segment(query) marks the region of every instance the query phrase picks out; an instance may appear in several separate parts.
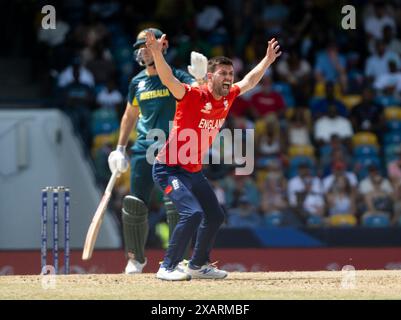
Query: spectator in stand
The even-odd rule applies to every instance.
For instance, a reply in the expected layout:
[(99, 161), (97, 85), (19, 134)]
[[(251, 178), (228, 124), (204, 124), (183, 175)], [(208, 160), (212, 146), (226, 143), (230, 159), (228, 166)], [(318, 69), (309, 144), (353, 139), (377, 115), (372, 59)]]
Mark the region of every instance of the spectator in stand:
[(372, 165), (367, 168), (369, 173), (367, 177), (360, 182), (359, 187), (359, 193), (363, 196), (365, 209), (365, 214), (364, 212), (363, 217), (374, 214), (387, 215), (389, 219), (391, 219), (393, 208), (393, 196), (394, 190), (389, 180), (385, 178), (380, 174), (379, 169), (376, 165)]
[(374, 83), (378, 78), (380, 76), (384, 74), (389, 73), (389, 62), (394, 61), (398, 70), (401, 64), (400, 59), (395, 52), (386, 49), (384, 42), (381, 40), (377, 40), (375, 44), (376, 52), (367, 58), (365, 66), (365, 75), (368, 79), (369, 83)]
[(269, 74), (265, 74), (260, 83), (260, 90), (251, 96), (251, 104), (255, 113), (255, 118), (259, 118), (264, 116), (270, 113), (276, 113), (280, 119), (283, 117), (285, 109), (285, 103), (283, 98), (281, 94), (277, 92), (272, 89), (272, 80)]
[[(346, 175), (336, 175), (332, 182), (329, 189), (326, 191), (326, 196), (328, 208), (329, 222), (330, 225), (341, 225), (345, 224), (353, 226), (357, 224), (356, 211), (356, 195), (350, 182)], [(337, 218), (347, 219), (341, 221)]]
[(256, 162), (258, 166), (262, 167), (266, 165), (269, 161), (274, 160), (280, 160), (282, 155), (283, 150), (285, 149), (284, 142), (282, 138), (280, 126), (277, 116), (271, 112), (265, 119), (263, 123), (265, 125), (259, 134), (259, 129), (262, 123), (258, 122), (256, 130), (255, 147), (257, 161)]
[(290, 206), (296, 211), (303, 220), (305, 220), (310, 216), (316, 216), (323, 217), (325, 209), (325, 205), (322, 193), (322, 187), (321, 180), (317, 177), (312, 175), (312, 171), (307, 163), (301, 163), (298, 168), (298, 175), (289, 180), (288, 187), (288, 198)]
[(74, 82), (74, 71), (75, 69), (79, 69), (79, 77), (78, 81), (79, 83), (90, 87), (94, 87), (95, 83), (93, 75), (90, 71), (81, 64), (81, 59), (77, 57), (76, 56), (73, 60), (72, 64), (62, 71), (61, 73), (58, 77), (58, 86), (61, 88), (65, 87), (73, 82)]
[(351, 109), (350, 115), (350, 119), (352, 123), (355, 132), (364, 131), (369, 131), (374, 132), (378, 137), (384, 128), (383, 107), (379, 104), (375, 102), (375, 95), (373, 89), (367, 87), (363, 89), (362, 97), (362, 101)]
[(88, 16), (87, 15), (87, 20), (82, 22), (81, 24), (76, 27), (74, 34), (74, 38), (78, 46), (82, 48), (93, 48), (97, 42), (107, 42), (110, 37), (110, 33), (106, 26), (102, 23), (96, 13), (90, 12)]
[(305, 82), (309, 82), (311, 77), (312, 72), (311, 67), (308, 61), (300, 58), (296, 50), (292, 49), (284, 59), (282, 59), (278, 62), (276, 70), (280, 79), (281, 80), (290, 84), (297, 97), (301, 91)]
[(84, 65), (86, 65), (90, 62), (97, 59), (100, 59), (108, 61), (112, 61), (113, 57), (109, 49), (105, 47), (104, 43), (101, 41), (99, 41), (95, 43), (94, 42), (93, 47), (85, 47), (81, 52), (82, 61)]
[(335, 105), (329, 105), (328, 108), (327, 116), (324, 116), (317, 120), (314, 127), (314, 138), (317, 143), (321, 146), (321, 145), (329, 143), (332, 135), (337, 135), (347, 147), (351, 145), (351, 138), (353, 134), (352, 123), (346, 118), (338, 115), (337, 109)]
[(108, 1), (100, 0), (94, 0), (96, 1), (91, 1), (91, 3), (89, 7), (89, 13), (93, 13), (97, 15), (98, 17), (104, 21), (110, 20), (110, 19), (114, 18), (118, 19), (117, 15), (120, 13), (121, 9), (121, 5), (120, 1), (116, 0), (106, 0)]
[(358, 182), (357, 177), (354, 172), (348, 171), (347, 170), (347, 165), (345, 162), (341, 161), (335, 161), (337, 162), (333, 162), (332, 169), (332, 173), (324, 178), (323, 181), (323, 189), (325, 193), (329, 192), (332, 188), (336, 181), (341, 178), (345, 178), (347, 182), (349, 185), (349, 191), (353, 193), (355, 195), (357, 190)]
[(227, 207), (230, 208), (238, 206), (238, 201), (241, 196), (245, 195), (247, 199), (251, 202), (254, 207), (258, 207), (260, 203), (260, 195), (257, 186), (252, 177), (248, 176), (243, 176), (235, 175), (233, 171), (232, 174), (227, 176), (220, 181), (220, 185), (224, 190), (226, 198)]
[(78, 64), (73, 67), (73, 81), (63, 89), (63, 95), (65, 103), (65, 111), (71, 118), (76, 132), (80, 132), (82, 138), (85, 145), (85, 150), (90, 150), (92, 139), (90, 127), (91, 121), (91, 116), (94, 104), (94, 93), (91, 87), (80, 82), (80, 68)]
[(228, 226), (232, 227), (243, 228), (251, 228), (260, 227), (262, 224), (262, 220), (259, 214), (256, 209), (245, 195), (239, 198), (238, 207), (233, 208), (229, 210), (228, 215)]
[(387, 168), (387, 174), (394, 187), (401, 184), (401, 145), (399, 145), (397, 149), (393, 152), (398, 156), (398, 159), (396, 159), (388, 163)]
[(268, 33), (269, 36), (277, 35), (281, 34), (283, 27), (286, 23), (285, 22), (289, 14), (289, 10), (287, 5), (283, 4), (281, 0), (273, 0), (275, 1), (270, 1), (266, 3), (263, 7), (263, 11), (261, 14), (261, 23), (263, 23), (265, 29)]
[(388, 72), (380, 75), (376, 79), (373, 85), (376, 90), (382, 90), (388, 87), (392, 87), (397, 88), (401, 83), (401, 73), (397, 67), (396, 62), (392, 60), (391, 59), (388, 63)]
[(304, 59), (300, 58), (296, 50), (290, 50), (285, 58), (280, 60), (276, 68), (278, 75), (282, 81), (286, 82), (295, 87), (304, 81), (309, 79), (312, 70), (310, 65), (308, 61)]
[(288, 145), (311, 145), (311, 117), (310, 113), (308, 109), (303, 107), (297, 107), (293, 109), (293, 114), (290, 119), (288, 125), (287, 135), (288, 139)]
[(105, 58), (104, 49), (102, 44), (99, 41), (94, 48), (94, 58), (87, 63), (87, 68), (91, 71), (94, 76), (95, 82), (98, 85), (106, 85), (107, 80), (115, 76), (116, 71), (116, 67), (113, 61), (109, 59)]
[(401, 56), (401, 41), (397, 38), (395, 37), (395, 33), (393, 28), (389, 25), (385, 25), (383, 28), (383, 41), (387, 49), (395, 53), (399, 56)]
[(350, 52), (347, 56), (347, 85), (348, 83), (346, 94), (354, 95), (359, 95), (365, 86), (365, 79), (363, 70), (362, 65), (362, 58), (360, 53), (356, 52)]
[(311, 107), (311, 111), (312, 113), (313, 119), (317, 119), (324, 115), (328, 113), (328, 108), (332, 105), (336, 106), (337, 112), (340, 116), (347, 117), (348, 111), (345, 105), (339, 100), (335, 96), (335, 87), (333, 82), (327, 82), (325, 86), (325, 93), (326, 97), (318, 100), (313, 103)]
[(116, 112), (121, 109), (123, 101), (124, 100), (122, 95), (118, 89), (115, 80), (111, 77), (107, 82), (107, 83), (106, 87), (101, 90), (98, 94), (96, 100), (98, 104), (102, 109), (111, 110), (115, 111)]
[(388, 176), (392, 184), (394, 191), (394, 210), (393, 225), (401, 225), (401, 144), (396, 151), (395, 151), (399, 158), (390, 162), (387, 166), (387, 170)]
[(287, 199), (287, 181), (283, 174), (283, 170), (278, 162), (271, 161), (268, 165), (268, 170), (265, 178), (263, 182), (260, 186), (261, 202), (261, 210), (265, 218), (267, 218), (272, 215), (279, 215), (281, 218), (281, 225), (288, 225), (297, 226), (301, 225), (301, 221), (297, 217), (289, 208), (289, 205)]
[(339, 82), (344, 90), (347, 86), (346, 67), (346, 60), (344, 56), (339, 53), (338, 47), (335, 41), (330, 41), (327, 46), (325, 50), (317, 54), (316, 58), (315, 71), (315, 77), (317, 82)]
[(325, 177), (332, 174), (333, 164), (339, 162), (345, 163), (346, 168), (350, 168), (352, 165), (352, 158), (346, 146), (342, 142), (338, 135), (332, 135), (329, 144), (323, 145), (320, 149), (320, 162), (321, 176)]
[(211, 32), (218, 26), (220, 22), (224, 17), (223, 13), (219, 7), (210, 3), (204, 6), (201, 12), (198, 13), (195, 18), (196, 28), (201, 31), (207, 33)]
[(375, 39), (379, 39), (379, 40), (383, 39), (384, 34), (383, 33), (383, 27), (388, 26), (395, 32), (396, 30), (396, 24), (394, 20), (386, 11), (385, 1), (376, 1), (374, 5), (374, 10), (373, 14), (367, 17), (364, 22), (364, 28), (369, 40), (371, 38)]
[[(396, 89), (397, 91), (397, 87), (393, 85), (389, 85), (385, 87), (381, 91), (377, 92), (375, 99), (375, 102), (381, 105), (385, 108), (389, 106), (396, 106), (401, 105), (401, 101), (397, 94)], [(401, 91), (401, 85), (399, 85), (400, 89)]]
[(286, 198), (287, 182), (283, 174), (283, 171), (280, 165), (277, 161), (272, 161), (267, 166), (268, 170), (264, 181), (262, 186), (260, 187), (260, 191), (262, 196), (261, 205), (262, 211), (265, 213), (281, 211), (287, 208), (288, 204)]

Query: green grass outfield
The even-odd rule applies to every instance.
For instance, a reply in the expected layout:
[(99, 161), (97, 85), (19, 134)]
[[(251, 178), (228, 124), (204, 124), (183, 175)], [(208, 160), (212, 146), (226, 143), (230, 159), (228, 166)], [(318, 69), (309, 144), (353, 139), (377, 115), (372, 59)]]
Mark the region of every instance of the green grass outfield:
[(156, 279), (155, 274), (123, 275), (79, 275), (57, 276), (55, 280), (55, 288), (43, 289), (49, 284), (40, 276), (0, 276), (0, 300), (9, 299), (131, 299), (160, 300), (164, 299), (175, 300), (187, 299), (190, 292), (190, 299), (197, 300), (203, 300), (232, 299), (236, 300), (259, 299), (401, 299), (401, 271), (375, 271), (361, 270), (347, 275), (340, 271), (304, 272), (276, 272), (244, 273), (232, 272), (225, 280), (194, 280), (183, 282), (167, 282)]

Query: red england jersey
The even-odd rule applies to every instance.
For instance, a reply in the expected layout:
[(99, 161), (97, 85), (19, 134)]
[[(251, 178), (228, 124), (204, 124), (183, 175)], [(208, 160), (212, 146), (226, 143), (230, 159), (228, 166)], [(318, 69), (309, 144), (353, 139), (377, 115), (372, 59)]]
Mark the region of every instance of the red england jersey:
[(185, 95), (177, 104), (173, 125), (168, 140), (157, 156), (157, 160), (170, 166), (174, 166), (178, 165), (190, 172), (199, 172), (202, 168), (202, 160), (208, 151), (210, 147), (223, 125), (234, 99), (239, 95), (241, 89), (237, 86), (232, 86), (228, 95), (217, 101), (208, 90), (206, 85), (199, 87), (192, 87), (184, 83), (185, 89)]

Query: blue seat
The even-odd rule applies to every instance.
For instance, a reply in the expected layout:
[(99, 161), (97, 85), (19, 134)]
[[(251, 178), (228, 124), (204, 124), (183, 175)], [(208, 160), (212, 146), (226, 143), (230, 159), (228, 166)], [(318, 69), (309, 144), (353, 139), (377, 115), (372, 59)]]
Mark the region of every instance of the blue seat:
[(401, 146), (400, 144), (390, 144), (385, 146), (384, 151), (385, 156), (389, 156), (396, 155), (396, 154), (398, 150)]
[(375, 98), (375, 102), (381, 105), (386, 108), (392, 106), (401, 104), (400, 103), (400, 101), (396, 98), (392, 96), (378, 96)]
[(298, 166), (301, 164), (306, 163), (312, 171), (313, 174), (317, 173), (316, 172), (316, 168), (314, 160), (310, 157), (306, 156), (298, 156), (291, 158), (289, 163), (288, 178), (290, 178), (295, 177), (298, 173)]
[(319, 151), (320, 157), (325, 156), (327, 156), (331, 154), (332, 152), (332, 146), (329, 144), (326, 144), (322, 145), (319, 149)]
[(324, 220), (323, 217), (317, 216), (309, 216), (307, 219), (307, 223), (306, 221), (307, 226), (314, 227), (322, 226), (324, 224)]
[(368, 174), (368, 168), (370, 165), (374, 165), (380, 169), (380, 171), (382, 171), (382, 167), (381, 162), (378, 156), (363, 156), (359, 157), (355, 157), (353, 158), (353, 162), (354, 172), (356, 173), (359, 180), (364, 179)]
[(401, 143), (401, 132), (389, 132), (384, 135), (384, 144), (386, 145), (393, 144), (397, 144)]
[(269, 214), (264, 216), (264, 221), (266, 226), (270, 227), (274, 227), (279, 226), (282, 224), (283, 220), (283, 214), (280, 212), (273, 212)]
[(386, 127), (391, 131), (401, 131), (401, 120), (390, 120), (386, 121)]
[(357, 145), (359, 146), (355, 146), (353, 150), (354, 157), (361, 158), (366, 156), (369, 157), (378, 157), (378, 147), (373, 145)]
[(263, 156), (265, 157), (260, 157), (257, 161), (257, 167), (264, 168), (268, 166), (273, 163), (274, 164), (278, 163), (280, 159), (279, 158), (278, 156)]
[(368, 227), (386, 227), (390, 226), (390, 220), (388, 216), (389, 215), (381, 214), (371, 214), (366, 216), (365, 216), (362, 221), (362, 225)]

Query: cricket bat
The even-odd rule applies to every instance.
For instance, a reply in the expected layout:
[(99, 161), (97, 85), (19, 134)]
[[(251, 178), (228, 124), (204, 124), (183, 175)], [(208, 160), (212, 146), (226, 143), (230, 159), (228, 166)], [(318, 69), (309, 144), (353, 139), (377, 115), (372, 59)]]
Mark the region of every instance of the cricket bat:
[(83, 250), (82, 259), (84, 260), (88, 260), (91, 258), (96, 241), (103, 219), (112, 193), (112, 190), (116, 181), (117, 177), (119, 173), (118, 170), (115, 170), (112, 175), (109, 181), (102, 198), (98, 206), (88, 230)]

